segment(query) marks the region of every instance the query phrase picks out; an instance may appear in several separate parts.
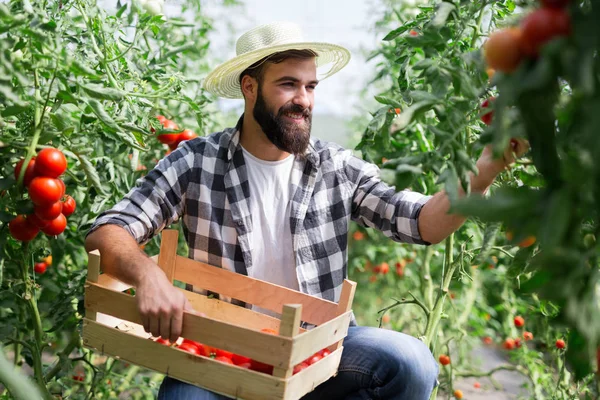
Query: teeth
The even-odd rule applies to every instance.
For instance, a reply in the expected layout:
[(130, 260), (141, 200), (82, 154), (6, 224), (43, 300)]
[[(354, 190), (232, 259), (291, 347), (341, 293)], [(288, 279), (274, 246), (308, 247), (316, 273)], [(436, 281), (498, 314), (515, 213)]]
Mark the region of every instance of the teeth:
[(303, 115), (301, 114), (294, 114), (289, 113), (285, 114), (292, 118), (297, 119), (303, 118)]

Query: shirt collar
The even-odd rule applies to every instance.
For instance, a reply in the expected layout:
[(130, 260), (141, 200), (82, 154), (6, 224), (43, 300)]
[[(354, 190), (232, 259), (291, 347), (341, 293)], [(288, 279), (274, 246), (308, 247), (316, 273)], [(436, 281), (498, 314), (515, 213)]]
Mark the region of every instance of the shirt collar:
[[(235, 127), (235, 130), (232, 135), (229, 143), (227, 155), (227, 162), (231, 161), (235, 152), (241, 149), (240, 140), (240, 134), (243, 123), (244, 114), (242, 114), (237, 123)], [(316, 166), (319, 166), (320, 162), (320, 159), (316, 150), (314, 146), (314, 141), (311, 136), (309, 144), (305, 152), (306, 159)]]

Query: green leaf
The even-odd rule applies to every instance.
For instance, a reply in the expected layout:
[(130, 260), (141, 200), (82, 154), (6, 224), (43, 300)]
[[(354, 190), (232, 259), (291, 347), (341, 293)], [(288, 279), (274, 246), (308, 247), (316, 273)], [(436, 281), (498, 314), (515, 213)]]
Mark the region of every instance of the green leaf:
[(120, 7), (116, 14), (116, 18), (120, 18), (127, 9), (128, 4), (124, 4), (124, 5)]
[(81, 163), (84, 172), (88, 181), (91, 185), (95, 187), (98, 192), (103, 194), (107, 194), (102, 184), (99, 176), (96, 170), (93, 165), (90, 161), (86, 156), (80, 154), (76, 154), (76, 155)]
[(500, 223), (491, 223), (486, 226), (483, 237), (481, 247), (474, 262), (476, 264), (482, 263), (488, 256), (491, 249), (494, 245), (496, 238), (498, 232), (500, 228)]
[(11, 187), (16, 184), (16, 180), (11, 176), (8, 177), (0, 179), (0, 191), (3, 190), (9, 189)]
[(11, 105), (2, 110), (1, 114), (3, 117), (14, 116), (28, 110), (29, 106)]
[(396, 126), (398, 131), (405, 129), (416, 117), (419, 113), (425, 110), (430, 108), (433, 103), (430, 101), (421, 101), (414, 104), (404, 110), (403, 111), (396, 120)]
[(506, 221), (516, 219), (528, 218), (534, 215), (532, 211), (542, 195), (540, 192), (527, 188), (505, 188), (498, 191), (488, 199), (480, 195), (474, 194), (457, 200), (452, 204), (451, 211), (464, 215), (478, 217), (486, 221)]
[(449, 2), (443, 1), (439, 5), (433, 18), (431, 22), (431, 25), (437, 28), (439, 28), (445, 25), (448, 18), (451, 12), (457, 8), (453, 4)]
[(388, 33), (382, 40), (385, 41), (390, 41), (394, 39), (400, 35), (408, 29), (408, 27), (406, 26), (402, 26)]
[(375, 100), (380, 103), (385, 105), (389, 105), (393, 107), (394, 108), (402, 108), (403, 106), (400, 102), (394, 99), (388, 97), (382, 96), (375, 96)]
[(88, 99), (87, 102), (94, 112), (102, 122), (116, 131), (120, 129), (119, 127), (109, 114), (106, 111), (103, 105), (98, 101), (94, 99)]
[(97, 99), (104, 100), (120, 101), (124, 98), (125, 92), (121, 90), (113, 88), (105, 87), (102, 85), (89, 84), (87, 85), (83, 85), (81, 86), (87, 94)]

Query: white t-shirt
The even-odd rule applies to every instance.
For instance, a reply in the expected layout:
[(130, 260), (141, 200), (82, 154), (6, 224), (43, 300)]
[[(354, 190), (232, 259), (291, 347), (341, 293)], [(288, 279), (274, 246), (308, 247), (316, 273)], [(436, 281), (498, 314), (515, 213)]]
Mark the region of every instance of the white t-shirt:
[[(281, 161), (269, 161), (261, 160), (242, 148), (248, 176), (250, 189), (250, 203), (252, 219), (252, 232), (250, 236), (252, 247), (252, 267), (249, 271), (249, 276), (295, 290), (299, 289), (294, 255), (290, 222), (290, 178), (295, 158), (293, 154)], [(255, 310), (273, 315), (274, 314), (258, 307), (252, 306)]]

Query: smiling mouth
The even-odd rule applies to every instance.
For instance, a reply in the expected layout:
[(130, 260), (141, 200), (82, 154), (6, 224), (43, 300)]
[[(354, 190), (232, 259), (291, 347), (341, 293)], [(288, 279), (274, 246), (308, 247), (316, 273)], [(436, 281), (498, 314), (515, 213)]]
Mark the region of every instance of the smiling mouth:
[(285, 113), (284, 116), (288, 119), (297, 123), (302, 122), (305, 120), (305, 117), (303, 113)]

